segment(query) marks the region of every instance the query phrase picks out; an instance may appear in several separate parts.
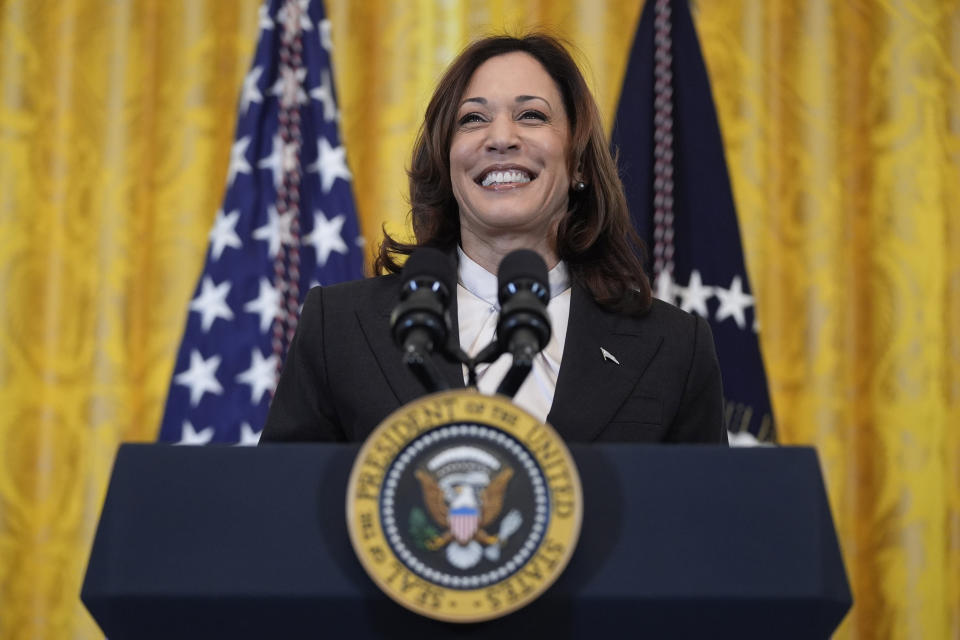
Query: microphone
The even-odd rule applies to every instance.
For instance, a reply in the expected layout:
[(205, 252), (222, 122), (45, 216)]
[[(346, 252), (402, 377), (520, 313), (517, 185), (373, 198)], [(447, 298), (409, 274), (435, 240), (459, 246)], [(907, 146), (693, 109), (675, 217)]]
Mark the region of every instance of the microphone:
[(551, 336), (551, 329), (546, 307), (550, 299), (549, 279), (544, 261), (536, 252), (525, 248), (510, 253), (501, 262), (498, 274), (498, 297), (501, 308), (497, 329), (497, 341), (501, 352), (510, 352), (513, 358), (513, 365), (498, 388), (498, 392), (513, 397), (532, 368), (534, 358), (547, 344)]
[(420, 248), (409, 257), (403, 268), (400, 301), (391, 314), (391, 331), (394, 342), (403, 350), (403, 360), (429, 391), (449, 388), (434, 366), (428, 355), (445, 344), (449, 331), (449, 325), (446, 313), (455, 282), (452, 265), (445, 253), (433, 248)]

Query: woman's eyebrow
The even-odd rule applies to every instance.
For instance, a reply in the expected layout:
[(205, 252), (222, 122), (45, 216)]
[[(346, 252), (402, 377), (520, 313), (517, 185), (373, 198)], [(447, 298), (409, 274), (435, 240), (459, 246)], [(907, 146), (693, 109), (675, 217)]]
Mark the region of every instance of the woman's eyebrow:
[(516, 103), (520, 103), (535, 100), (539, 100), (545, 103), (549, 107), (551, 107), (549, 101), (544, 98), (539, 96), (527, 95), (520, 95), (515, 98)]
[[(549, 107), (551, 107), (549, 101), (542, 97), (531, 95), (520, 95), (515, 98), (515, 103), (521, 103), (535, 100), (539, 100), (545, 103)], [(468, 103), (477, 103), (485, 106), (488, 102), (486, 98), (480, 97), (472, 97), (462, 100), (461, 106)]]

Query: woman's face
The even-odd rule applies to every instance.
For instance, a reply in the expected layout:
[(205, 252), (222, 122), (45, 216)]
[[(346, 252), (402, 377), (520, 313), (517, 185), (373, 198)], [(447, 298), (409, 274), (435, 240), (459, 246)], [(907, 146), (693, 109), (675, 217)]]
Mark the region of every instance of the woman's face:
[(469, 234), (485, 242), (503, 235), (515, 236), (529, 234), (541, 244), (546, 236), (553, 241), (557, 223), (566, 214), (571, 181), (567, 167), (570, 139), (569, 122), (558, 87), (540, 63), (528, 53), (514, 52), (490, 58), (476, 69), (461, 99), (450, 150), (450, 168), (453, 193), (458, 204), (462, 235)]

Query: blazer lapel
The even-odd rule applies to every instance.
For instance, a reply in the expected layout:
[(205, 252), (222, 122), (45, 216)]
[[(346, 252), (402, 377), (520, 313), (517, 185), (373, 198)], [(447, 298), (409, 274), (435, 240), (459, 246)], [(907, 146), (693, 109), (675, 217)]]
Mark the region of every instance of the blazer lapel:
[(663, 339), (661, 335), (648, 335), (642, 330), (643, 320), (606, 312), (595, 303), (588, 291), (574, 284), (563, 355), (552, 407), (547, 420), (567, 441), (591, 441), (604, 429), (630, 394), (645, 369), (658, 350)]
[[(367, 303), (356, 309), (356, 316), (371, 351), (400, 405), (410, 402), (426, 394), (426, 391), (410, 370), (403, 364), (401, 351), (393, 342), (390, 324), (390, 313), (398, 301), (399, 280), (390, 277), (391, 282), (377, 290)], [(441, 355), (436, 353), (431, 356), (441, 375), (452, 388), (464, 388), (462, 369), (458, 363), (450, 363)], [(456, 299), (454, 295), (451, 305), (451, 336), (458, 336), (456, 308)]]

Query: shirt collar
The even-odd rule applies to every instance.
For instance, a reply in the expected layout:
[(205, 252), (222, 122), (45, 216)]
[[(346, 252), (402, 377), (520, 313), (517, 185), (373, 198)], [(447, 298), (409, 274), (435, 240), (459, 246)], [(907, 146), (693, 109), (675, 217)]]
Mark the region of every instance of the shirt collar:
[[(497, 276), (489, 272), (464, 253), (458, 245), (457, 250), (459, 260), (458, 273), (458, 283), (472, 294), (499, 310), (499, 305), (497, 293)], [(570, 286), (569, 272), (565, 264), (561, 259), (555, 267), (548, 272), (551, 299), (567, 290)]]

